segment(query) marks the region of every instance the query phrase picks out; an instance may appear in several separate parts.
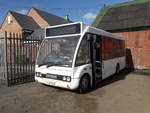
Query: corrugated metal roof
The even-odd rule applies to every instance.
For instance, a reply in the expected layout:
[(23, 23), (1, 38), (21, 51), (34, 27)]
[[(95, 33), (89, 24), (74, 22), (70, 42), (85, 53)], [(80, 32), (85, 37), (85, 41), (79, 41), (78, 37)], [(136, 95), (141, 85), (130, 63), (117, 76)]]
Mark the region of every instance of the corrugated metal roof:
[[(132, 28), (145, 27), (149, 27), (150, 25), (150, 2), (145, 2), (143, 3), (131, 4), (119, 6), (115, 7), (115, 4), (113, 8), (113, 6), (108, 7), (105, 13), (101, 19), (100, 18), (99, 22), (93, 22), (97, 24), (95, 26), (102, 29), (110, 31), (113, 30), (120, 30)], [(99, 14), (98, 16), (100, 16)]]
[(101, 28), (105, 30), (116, 30), (131, 28), (137, 27), (150, 26), (150, 1), (149, 3), (137, 4), (121, 7), (113, 8), (108, 9), (108, 10), (104, 16), (99, 24), (99, 28)]

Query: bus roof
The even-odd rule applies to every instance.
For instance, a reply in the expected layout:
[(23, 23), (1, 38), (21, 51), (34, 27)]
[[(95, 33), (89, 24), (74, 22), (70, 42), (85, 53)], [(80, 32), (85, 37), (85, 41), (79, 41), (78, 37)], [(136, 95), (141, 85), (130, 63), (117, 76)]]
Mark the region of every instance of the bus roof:
[(101, 29), (95, 28), (90, 26), (88, 27), (86, 32), (87, 32), (99, 35), (105, 36), (111, 38), (113, 38), (121, 40), (125, 40), (124, 37), (123, 37), (116, 35), (113, 34), (108, 32)]
[(46, 35), (45, 38), (49, 38), (58, 37), (66, 36), (66, 33), (65, 35), (55, 36), (47, 36), (46, 34), (46, 30), (49, 29), (54, 29), (57, 28), (55, 29), (67, 26), (75, 25), (80, 24), (80, 33), (72, 34), (68, 34), (67, 36), (81, 35), (86, 33), (90, 33), (104, 36), (117, 39), (124, 40), (124, 38), (120, 36), (116, 35), (113, 34), (108, 32), (101, 29), (96, 28), (82, 22), (74, 22), (74, 23), (60, 24), (62, 25), (51, 26), (47, 28), (46, 27), (45, 34)]

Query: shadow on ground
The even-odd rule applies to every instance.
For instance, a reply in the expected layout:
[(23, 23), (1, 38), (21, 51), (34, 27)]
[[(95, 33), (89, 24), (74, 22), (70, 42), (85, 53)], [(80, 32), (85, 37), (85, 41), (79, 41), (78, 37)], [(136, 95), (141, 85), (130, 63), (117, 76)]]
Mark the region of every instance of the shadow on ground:
[(126, 69), (122, 70), (119, 74), (115, 74), (109, 77), (98, 84), (96, 88), (101, 88), (102, 87), (110, 84), (121, 80), (124, 80), (128, 74), (134, 71), (135, 70), (129, 69)]
[(94, 88), (91, 88), (87, 93), (91, 92), (99, 88), (101, 88), (105, 86), (109, 85), (115, 82), (122, 80), (124, 80), (128, 74), (134, 71), (133, 69), (126, 69), (122, 70), (119, 74), (115, 74), (111, 76), (97, 84), (98, 85)]

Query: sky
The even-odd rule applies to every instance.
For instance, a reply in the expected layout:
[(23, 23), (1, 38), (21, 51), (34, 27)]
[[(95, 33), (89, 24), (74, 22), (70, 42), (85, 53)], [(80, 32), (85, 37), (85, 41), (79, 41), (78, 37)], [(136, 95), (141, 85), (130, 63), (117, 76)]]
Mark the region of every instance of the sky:
[(9, 10), (15, 11), (20, 13), (25, 14), (28, 12), (29, 8), (33, 7), (38, 8), (42, 10), (46, 11), (53, 14), (64, 18), (64, 16), (68, 14), (70, 19), (71, 20), (75, 22), (79, 21), (83, 21), (84, 23), (91, 24), (102, 7), (104, 7), (104, 3), (107, 6), (111, 5), (126, 2), (131, 1), (133, 0), (0, 0), (0, 25), (1, 25), (6, 15)]

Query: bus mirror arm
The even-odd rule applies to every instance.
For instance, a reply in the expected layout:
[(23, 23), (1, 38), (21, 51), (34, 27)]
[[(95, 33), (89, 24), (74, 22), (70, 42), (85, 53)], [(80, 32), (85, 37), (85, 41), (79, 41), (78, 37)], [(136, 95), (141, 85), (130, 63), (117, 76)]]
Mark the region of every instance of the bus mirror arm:
[(86, 36), (87, 41), (92, 41), (92, 39), (91, 34), (87, 34), (87, 38)]
[(92, 38), (90, 37), (85, 38), (88, 40), (86, 41), (92, 41)]

